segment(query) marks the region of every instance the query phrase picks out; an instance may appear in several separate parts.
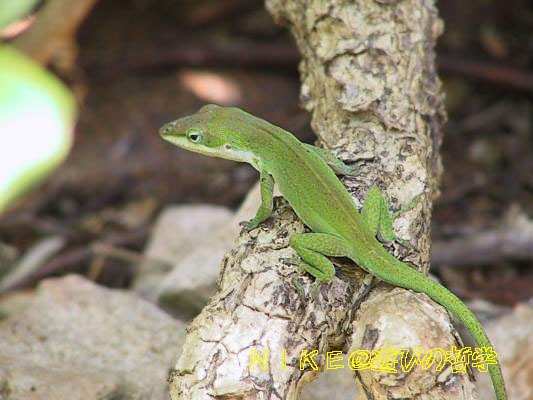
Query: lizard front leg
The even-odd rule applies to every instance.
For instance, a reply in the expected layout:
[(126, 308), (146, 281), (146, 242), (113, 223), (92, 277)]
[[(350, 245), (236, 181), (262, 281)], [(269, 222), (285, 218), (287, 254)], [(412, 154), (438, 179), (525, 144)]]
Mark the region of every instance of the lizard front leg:
[(242, 225), (244, 231), (249, 231), (257, 227), (261, 223), (270, 217), (272, 213), (273, 205), (273, 197), (274, 181), (272, 176), (266, 171), (263, 168), (260, 172), (260, 184), (261, 204), (256, 213), (255, 217), (248, 221), (243, 221), (239, 223)]
[(354, 176), (357, 175), (357, 167), (345, 164), (345, 163), (334, 155), (330, 150), (323, 148), (304, 143), (303, 144), (304, 148), (320, 157), (323, 161), (327, 163), (330, 168), (338, 175)]

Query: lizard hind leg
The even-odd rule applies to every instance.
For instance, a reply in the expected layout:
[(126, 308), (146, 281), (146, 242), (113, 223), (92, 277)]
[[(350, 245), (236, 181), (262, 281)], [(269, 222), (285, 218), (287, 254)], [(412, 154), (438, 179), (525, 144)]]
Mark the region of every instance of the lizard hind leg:
[(408, 204), (398, 211), (392, 214), (389, 210), (388, 204), (383, 194), (379, 188), (373, 185), (369, 190), (362, 209), (361, 212), (363, 218), (371, 232), (381, 240), (384, 241), (390, 241), (394, 240), (403, 245), (407, 245), (406, 241), (399, 238), (394, 234), (393, 227), (393, 222), (398, 216), (398, 215), (415, 207), (419, 200), (419, 196), (415, 196)]
[(361, 211), (361, 214), (368, 227), (374, 236), (378, 236), (382, 241), (391, 241), (395, 239), (395, 236), (393, 230), (393, 226), (394, 216), (388, 211), (388, 204), (380, 189), (378, 187), (374, 186), (369, 189)]
[(315, 288), (322, 283), (332, 280), (335, 275), (335, 268), (332, 262), (325, 256), (347, 256), (349, 253), (349, 245), (345, 240), (330, 234), (320, 233), (305, 233), (303, 234), (293, 234), (290, 238), (290, 245), (297, 253), (304, 262), (295, 263), (315, 278)]

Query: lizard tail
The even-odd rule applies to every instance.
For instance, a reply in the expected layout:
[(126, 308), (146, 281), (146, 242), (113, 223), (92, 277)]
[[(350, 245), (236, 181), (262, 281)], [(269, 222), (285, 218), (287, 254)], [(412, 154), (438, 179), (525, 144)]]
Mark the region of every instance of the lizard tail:
[[(431, 290), (419, 290), (428, 294), (428, 296), (451, 311), (464, 325), (469, 331), (478, 347), (493, 348), (493, 347), (481, 323), (469, 308), (453, 293), (443, 286), (424, 275), (423, 276), (427, 281), (422, 285)], [(493, 384), (497, 400), (507, 400), (504, 378), (497, 358), (495, 363), (487, 363), (487, 365)], [(411, 289), (418, 291), (415, 287)]]
[[(368, 268), (369, 272), (385, 282), (398, 286), (427, 294), (429, 297), (449, 310), (461, 321), (471, 334), (478, 347), (492, 348), (492, 345), (481, 323), (473, 313), (456, 295), (440, 284), (427, 276), (395, 258), (384, 250), (380, 255), (382, 267), (386, 265), (386, 268), (379, 268), (380, 271), (375, 271), (374, 268)], [(502, 372), (497, 359), (495, 363), (486, 363), (491, 377), (497, 400), (507, 400), (505, 384)]]

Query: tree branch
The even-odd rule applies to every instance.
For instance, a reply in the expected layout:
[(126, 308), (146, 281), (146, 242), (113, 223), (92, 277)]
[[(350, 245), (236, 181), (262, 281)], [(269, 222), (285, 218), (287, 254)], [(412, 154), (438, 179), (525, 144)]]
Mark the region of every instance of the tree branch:
[[(312, 280), (293, 267), (285, 265), (281, 260), (295, 254), (288, 244), (289, 235), (305, 230), (285, 202), (278, 199), (272, 219), (258, 230), (242, 235), (235, 248), (224, 259), (219, 292), (190, 326), (183, 353), (170, 380), (171, 398), (271, 398), (296, 399), (302, 387), (319, 373), (308, 365), (300, 370), (301, 351), (318, 351), (314, 359), (319, 369), (325, 368), (328, 351), (376, 350), (388, 346), (403, 349), (443, 347), (449, 349), (460, 342), (444, 309), (424, 295), (382, 284), (369, 291), (372, 277), (352, 264), (350, 277), (339, 268), (337, 278), (322, 287), (316, 301), (298, 291), (296, 279), (309, 294)], [(398, 257), (427, 271), (429, 256), (429, 235), (431, 200), (436, 194), (441, 171), (439, 151), (442, 125), (445, 119), (442, 95), (434, 64), (434, 44), (443, 27), (432, 2), (418, 0), (396, 1), (361, 0), (356, 2), (267, 0), (267, 7), (277, 21), (289, 27), (303, 56), (300, 68), (302, 79), (301, 100), (306, 109), (312, 112), (312, 125), (321, 143), (345, 159), (357, 159), (357, 153), (371, 154), (373, 159), (362, 166), (358, 177), (343, 180), (359, 206), (370, 185), (380, 184), (395, 210), (404, 206), (415, 196), (423, 193), (419, 205), (399, 219), (395, 227), (397, 235), (411, 242), (416, 249), (389, 249)], [(355, 374), (361, 398), (391, 398), (423, 396), (439, 399), (472, 399), (473, 385), (470, 374), (453, 374), (449, 369), (439, 372), (418, 367), (407, 373), (394, 374), (364, 370)], [(268, 350), (268, 368), (249, 368), (252, 349), (262, 355)]]

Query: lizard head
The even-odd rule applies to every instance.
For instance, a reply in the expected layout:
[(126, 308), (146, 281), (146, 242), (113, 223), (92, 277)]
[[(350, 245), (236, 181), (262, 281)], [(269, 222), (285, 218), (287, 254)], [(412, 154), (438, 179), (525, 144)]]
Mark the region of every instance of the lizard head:
[(239, 140), (236, 140), (236, 134), (231, 132), (230, 126), (232, 121), (231, 114), (237, 112), (241, 111), (237, 109), (224, 107), (212, 104), (201, 107), (195, 114), (193, 114), (167, 123), (160, 128), (159, 133), (162, 138), (181, 148), (208, 156), (217, 157), (244, 162), (255, 163), (255, 158), (250, 150), (248, 151), (241, 146)]

